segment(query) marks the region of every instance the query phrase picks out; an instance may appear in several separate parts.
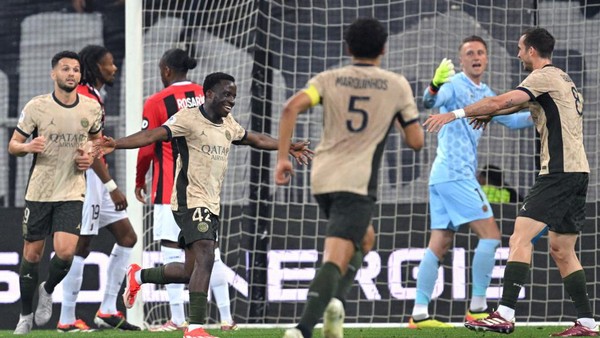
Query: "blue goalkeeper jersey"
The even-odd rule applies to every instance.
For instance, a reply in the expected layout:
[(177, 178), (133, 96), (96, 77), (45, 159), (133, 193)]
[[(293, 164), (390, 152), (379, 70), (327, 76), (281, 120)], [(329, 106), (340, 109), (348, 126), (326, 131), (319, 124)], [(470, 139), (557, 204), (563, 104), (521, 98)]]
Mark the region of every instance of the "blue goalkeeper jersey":
[[(438, 143), (436, 157), (431, 169), (429, 181), (429, 185), (445, 182), (475, 178), (477, 167), (477, 146), (482, 133), (482, 129), (476, 130), (469, 123), (469, 119), (463, 119), (456, 120), (445, 125), (438, 134)], [(437, 95), (432, 95), (426, 88), (423, 99), (425, 108), (439, 108), (440, 113), (444, 113), (467, 106), (484, 98), (497, 95), (485, 84), (475, 85), (462, 71), (451, 78), (449, 82), (441, 86)], [(494, 117), (493, 122), (500, 123), (510, 128), (522, 128), (534, 125), (528, 112)]]

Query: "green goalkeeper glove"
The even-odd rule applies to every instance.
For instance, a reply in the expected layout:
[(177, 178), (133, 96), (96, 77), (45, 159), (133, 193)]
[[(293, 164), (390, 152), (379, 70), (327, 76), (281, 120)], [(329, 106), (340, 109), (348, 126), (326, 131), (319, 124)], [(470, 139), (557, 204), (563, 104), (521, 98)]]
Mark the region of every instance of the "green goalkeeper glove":
[(433, 92), (437, 92), (442, 85), (450, 80), (451, 77), (455, 74), (454, 67), (452, 60), (444, 58), (441, 62), (437, 69), (436, 68), (435, 74), (431, 82), (430, 86)]

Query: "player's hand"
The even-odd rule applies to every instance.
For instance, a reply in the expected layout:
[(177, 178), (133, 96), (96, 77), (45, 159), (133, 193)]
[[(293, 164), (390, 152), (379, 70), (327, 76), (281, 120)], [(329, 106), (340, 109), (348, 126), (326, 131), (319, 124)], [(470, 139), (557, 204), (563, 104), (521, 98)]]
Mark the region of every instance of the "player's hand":
[(94, 149), (94, 153), (97, 157), (101, 157), (112, 152), (115, 149), (116, 145), (116, 141), (111, 137), (107, 136), (103, 136), (103, 137), (98, 139), (93, 142)]
[(88, 148), (90, 147), (81, 147), (77, 149), (77, 152), (74, 159), (78, 170), (84, 171), (88, 169), (92, 164), (94, 160), (94, 158), (92, 155), (92, 151)]
[(299, 142), (291, 143), (289, 153), (295, 158), (297, 163), (301, 165), (307, 165), (310, 160), (312, 160), (314, 153), (311, 149), (307, 148), (311, 141), (301, 141)]
[(32, 140), (32, 141), (27, 144), (26, 145), (26, 151), (30, 153), (42, 153), (44, 149), (46, 141), (44, 136), (39, 136), (33, 139)]
[(437, 132), (446, 124), (455, 120), (456, 116), (451, 112), (447, 113), (430, 115), (426, 121), (423, 124), (428, 132)]
[(146, 184), (145, 184), (141, 187), (136, 187), (135, 189), (135, 193), (136, 199), (140, 202), (144, 204), (146, 203), (146, 198), (145, 198), (147, 193), (146, 190)]
[(109, 193), (112, 200), (115, 206), (115, 210), (118, 211), (124, 210), (128, 207), (128, 203), (125, 195), (117, 188), (118, 189), (116, 189)]
[(278, 160), (275, 171), (275, 183), (278, 185), (284, 185), (288, 184), (291, 178), (294, 174), (293, 166), (290, 160), (286, 159), (287, 160)]
[(472, 129), (480, 129), (485, 130), (487, 127), (492, 118), (492, 116), (480, 116), (476, 117), (470, 118), (469, 124), (474, 128)]
[(451, 59), (444, 58), (441, 62), (437, 69), (436, 68), (435, 74), (432, 80), (432, 84), (438, 88), (445, 83), (448, 82), (455, 73), (454, 67), (453, 63)]

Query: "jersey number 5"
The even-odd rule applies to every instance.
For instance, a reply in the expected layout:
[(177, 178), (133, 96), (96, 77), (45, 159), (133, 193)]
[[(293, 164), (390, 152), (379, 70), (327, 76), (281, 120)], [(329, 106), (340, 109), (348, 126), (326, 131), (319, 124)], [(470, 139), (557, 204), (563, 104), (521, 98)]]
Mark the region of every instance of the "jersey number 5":
[(362, 120), (357, 128), (355, 125), (354, 127), (352, 119), (348, 119), (346, 124), (349, 131), (354, 132), (359, 132), (363, 130), (367, 126), (368, 120), (368, 112), (363, 109), (356, 108), (357, 102), (364, 101), (369, 101), (371, 97), (363, 96), (351, 96), (350, 98), (348, 110), (349, 113), (360, 114), (362, 118)]

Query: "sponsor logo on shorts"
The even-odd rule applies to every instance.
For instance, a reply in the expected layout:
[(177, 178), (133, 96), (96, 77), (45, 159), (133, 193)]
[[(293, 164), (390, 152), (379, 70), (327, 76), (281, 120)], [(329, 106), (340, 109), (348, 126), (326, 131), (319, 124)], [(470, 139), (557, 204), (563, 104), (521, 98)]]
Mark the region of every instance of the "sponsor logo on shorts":
[(200, 222), (197, 227), (198, 231), (202, 233), (203, 233), (207, 232), (209, 228), (209, 224), (206, 222)]

